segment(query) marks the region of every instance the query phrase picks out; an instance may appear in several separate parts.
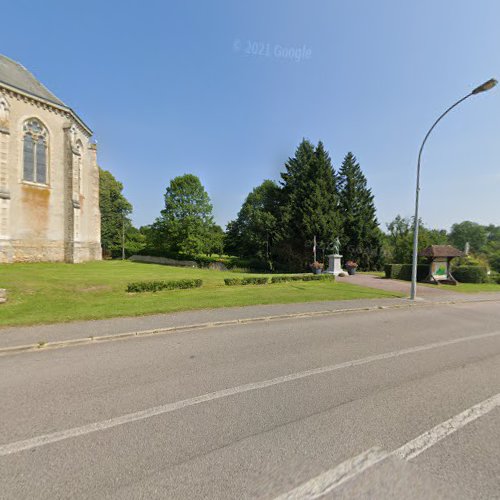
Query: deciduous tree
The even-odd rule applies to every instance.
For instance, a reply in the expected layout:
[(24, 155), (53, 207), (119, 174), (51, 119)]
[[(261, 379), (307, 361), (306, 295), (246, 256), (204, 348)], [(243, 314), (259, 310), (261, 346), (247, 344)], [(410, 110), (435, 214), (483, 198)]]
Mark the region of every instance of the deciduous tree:
[(280, 195), (279, 188), (275, 182), (270, 180), (265, 180), (261, 185), (253, 189), (244, 202), (235, 220), (228, 223), (225, 248), (230, 253), (247, 258), (257, 258), (272, 268), (271, 253), (277, 237), (278, 206)]
[(461, 250), (465, 250), (466, 243), (468, 242), (470, 246), (470, 251), (475, 252), (482, 252), (488, 240), (488, 234), (486, 228), (477, 223), (469, 221), (464, 221), (453, 225), (449, 235), (450, 242), (456, 247)]
[(198, 177), (190, 174), (172, 178), (164, 196), (165, 207), (160, 216), (153, 225), (151, 231), (151, 237), (156, 247), (174, 252), (189, 254), (207, 253), (210, 245), (210, 235), (214, 225), (212, 213), (212, 205), (209, 197)]
[(101, 217), (101, 243), (103, 248), (109, 252), (115, 253), (118, 248), (121, 248), (122, 242), (122, 232), (128, 233), (131, 230), (132, 226), (129, 216), (132, 211), (132, 206), (122, 193), (123, 189), (123, 185), (109, 171), (99, 168), (99, 198)]

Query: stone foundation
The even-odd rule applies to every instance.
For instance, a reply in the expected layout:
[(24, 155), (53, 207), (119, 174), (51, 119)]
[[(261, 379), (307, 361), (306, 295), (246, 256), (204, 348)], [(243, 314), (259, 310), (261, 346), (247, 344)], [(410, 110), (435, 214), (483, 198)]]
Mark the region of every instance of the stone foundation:
[(102, 260), (102, 251), (101, 247), (99, 243), (84, 243), (86, 244), (79, 243), (77, 247), (75, 243), (75, 246), (73, 253), (73, 258), (72, 262), (75, 263), (91, 261), (98, 260)]
[(102, 259), (102, 251), (99, 243), (72, 244), (68, 245), (63, 242), (51, 241), (32, 242), (20, 241), (11, 241), (5, 240), (0, 242), (0, 263), (31, 262), (60, 262), (77, 263)]

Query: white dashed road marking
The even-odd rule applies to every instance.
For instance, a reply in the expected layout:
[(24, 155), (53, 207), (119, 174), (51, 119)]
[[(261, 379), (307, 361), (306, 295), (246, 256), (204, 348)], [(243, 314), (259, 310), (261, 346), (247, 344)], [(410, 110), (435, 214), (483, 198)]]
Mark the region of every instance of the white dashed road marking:
[(438, 425), (405, 444), (392, 452), (386, 452), (378, 448), (373, 448), (364, 452), (357, 456), (350, 459), (310, 480), (285, 494), (280, 496), (275, 500), (311, 500), (320, 498), (335, 489), (342, 484), (387, 458), (393, 456), (406, 460), (411, 460), (426, 450), (453, 433), (496, 408), (500, 407), (500, 393), (484, 401), (479, 403)]
[(159, 415), (170, 413), (181, 409), (224, 398), (297, 380), (371, 363), (457, 344), (499, 336), (499, 331), (484, 334), (464, 337), (412, 347), (396, 351), (373, 355), (363, 358), (295, 373), (259, 382), (251, 383), (217, 391), (187, 399), (159, 406), (82, 426), (47, 434), (16, 442), (0, 445), (0, 457), (28, 450), (64, 440), (101, 431), (122, 425), (146, 419)]

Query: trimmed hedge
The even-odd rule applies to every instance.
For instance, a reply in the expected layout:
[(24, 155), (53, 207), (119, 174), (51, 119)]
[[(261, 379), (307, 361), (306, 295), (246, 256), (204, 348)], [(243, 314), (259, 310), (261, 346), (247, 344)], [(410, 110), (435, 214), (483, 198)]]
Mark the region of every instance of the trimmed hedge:
[(203, 283), (201, 279), (185, 279), (181, 280), (161, 281), (145, 281), (129, 283), (127, 286), (127, 292), (131, 293), (132, 292), (138, 293), (143, 292), (155, 292), (163, 290), (186, 289), (201, 287)]
[[(385, 273), (385, 277), (391, 279), (397, 279), (402, 280), (411, 281), (412, 269), (412, 264), (386, 264), (384, 267)], [(417, 281), (422, 281), (428, 276), (430, 268), (429, 264), (419, 264), (417, 267)]]
[(301, 281), (334, 281), (336, 277), (332, 274), (304, 274), (306, 275), (284, 276), (276, 276), (270, 279), (272, 284), (279, 283)]
[(480, 266), (467, 266), (459, 266), (452, 269), (452, 274), (458, 282), (467, 283), (486, 283), (488, 280), (487, 270), (486, 267)]
[(290, 282), (297, 281), (301, 281), (303, 280), (303, 276), (275, 276), (271, 278), (271, 282), (272, 284)]
[(251, 278), (228, 278), (224, 279), (225, 285), (229, 286), (246, 285), (263, 285), (268, 283), (268, 277), (253, 277)]
[(232, 286), (241, 285), (241, 278), (228, 278), (224, 279), (225, 286)]
[(315, 274), (313, 275), (305, 275), (302, 277), (302, 281), (334, 281), (336, 277), (332, 274)]
[(291, 281), (303, 281), (304, 277), (302, 276), (274, 276), (270, 279), (272, 284), (279, 283), (288, 283)]
[(256, 278), (228, 278), (224, 279), (225, 285), (230, 286), (244, 285), (255, 284), (259, 285), (301, 281), (334, 281), (335, 276), (330, 274), (322, 274), (318, 275), (310, 275), (288, 276), (273, 276), (270, 280), (266, 277)]

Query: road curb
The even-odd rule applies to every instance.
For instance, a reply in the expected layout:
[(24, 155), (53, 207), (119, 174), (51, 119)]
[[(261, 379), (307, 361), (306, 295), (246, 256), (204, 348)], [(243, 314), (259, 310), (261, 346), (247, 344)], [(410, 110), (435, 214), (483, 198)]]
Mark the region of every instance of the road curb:
[(176, 326), (135, 331), (65, 340), (57, 341), (41, 341), (37, 343), (13, 346), (0, 348), (0, 356), (18, 353), (50, 350), (52, 349), (82, 345), (86, 345), (112, 341), (187, 331), (193, 331), (218, 327), (272, 321), (276, 321), (297, 318), (328, 316), (353, 312), (366, 312), (382, 310), (409, 308), (416, 308), (428, 306), (460, 304), (464, 303), (493, 302), (498, 300), (485, 298), (476, 300), (462, 300), (458, 299), (442, 301), (382, 305), (346, 308), (273, 315), (207, 322)]

